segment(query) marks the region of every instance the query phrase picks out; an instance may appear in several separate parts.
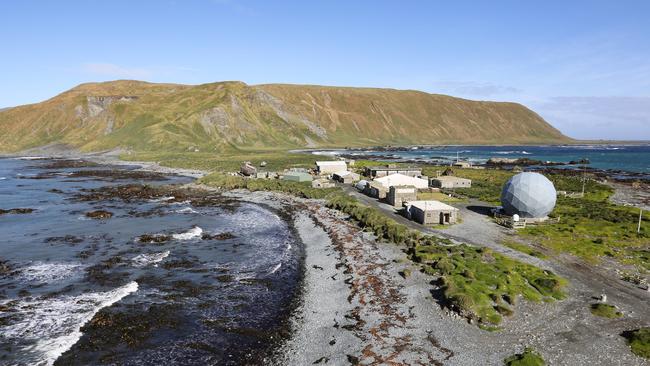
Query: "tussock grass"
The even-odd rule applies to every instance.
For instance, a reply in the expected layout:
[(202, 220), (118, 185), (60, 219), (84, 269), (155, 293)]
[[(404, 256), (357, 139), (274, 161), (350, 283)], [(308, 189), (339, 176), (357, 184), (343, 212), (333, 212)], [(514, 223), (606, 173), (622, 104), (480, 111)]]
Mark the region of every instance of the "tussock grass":
[(542, 357), (537, 352), (530, 348), (526, 348), (523, 353), (514, 355), (509, 357), (504, 360), (504, 364), (507, 366), (544, 366), (545, 363)]
[(623, 335), (627, 340), (630, 346), (633, 353), (641, 357), (645, 358), (650, 359), (650, 327), (646, 327), (623, 333)]
[(597, 316), (613, 319), (622, 317), (623, 313), (619, 311), (615, 306), (607, 304), (601, 303), (597, 303), (590, 306), (591, 313)]

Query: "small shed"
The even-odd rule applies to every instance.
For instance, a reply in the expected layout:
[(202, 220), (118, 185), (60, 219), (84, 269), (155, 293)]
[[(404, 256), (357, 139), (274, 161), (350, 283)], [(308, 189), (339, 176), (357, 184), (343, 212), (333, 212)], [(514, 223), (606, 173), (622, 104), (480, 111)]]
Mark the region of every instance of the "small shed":
[(441, 176), (429, 179), (429, 187), (450, 189), (457, 188), (467, 188), (471, 187), (471, 180), (469, 179), (452, 176), (446, 175), (448, 176)]
[(471, 168), (472, 166), (472, 164), (470, 162), (466, 161), (458, 161), (453, 164), (454, 167), (465, 168)]
[(413, 201), (417, 201), (417, 195), (418, 191), (415, 186), (391, 186), (388, 192), (387, 199), (388, 203), (395, 207), (402, 207), (404, 202)]
[(286, 172), (282, 178), (283, 180), (299, 182), (310, 182), (313, 180), (311, 175), (307, 173), (301, 172)]
[(348, 171), (342, 171), (340, 172), (333, 173), (332, 178), (336, 181), (340, 182), (341, 183), (350, 184), (360, 180), (360, 175), (356, 173)]
[(316, 161), (316, 170), (319, 175), (333, 174), (334, 173), (343, 171), (347, 171), (347, 165), (345, 161)]
[(367, 186), (364, 192), (365, 193), (371, 197), (382, 199), (386, 198), (388, 192), (388, 188), (379, 182), (375, 181), (371, 181)]
[(438, 224), (445, 225), (453, 224), (457, 222), (459, 209), (438, 201), (431, 200), (429, 201), (411, 201), (406, 204), (406, 216), (410, 219), (424, 225)]
[(256, 174), (257, 170), (251, 163), (252, 162), (245, 162), (241, 165), (240, 169), (240, 173), (245, 176), (253, 176)]
[(312, 181), (312, 188), (323, 188), (321, 189), (328, 188), (334, 188), (335, 186), (336, 185), (332, 182), (326, 179), (316, 179)]

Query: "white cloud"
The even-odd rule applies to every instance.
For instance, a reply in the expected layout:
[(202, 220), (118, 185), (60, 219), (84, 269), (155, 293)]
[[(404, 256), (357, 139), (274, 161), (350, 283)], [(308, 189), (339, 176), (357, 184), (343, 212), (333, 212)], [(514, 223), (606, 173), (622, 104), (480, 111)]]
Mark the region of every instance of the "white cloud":
[(82, 71), (92, 74), (115, 78), (144, 79), (152, 76), (152, 70), (144, 68), (140, 68), (126, 67), (110, 63), (87, 63), (82, 66)]

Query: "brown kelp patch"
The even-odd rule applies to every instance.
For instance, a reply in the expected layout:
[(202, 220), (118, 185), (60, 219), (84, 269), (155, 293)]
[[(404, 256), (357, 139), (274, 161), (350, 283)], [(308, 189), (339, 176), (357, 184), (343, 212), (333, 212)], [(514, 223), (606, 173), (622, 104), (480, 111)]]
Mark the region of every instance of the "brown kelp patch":
[(31, 213), (35, 211), (35, 209), (29, 208), (13, 208), (11, 209), (0, 209), (0, 215), (9, 214), (27, 214)]

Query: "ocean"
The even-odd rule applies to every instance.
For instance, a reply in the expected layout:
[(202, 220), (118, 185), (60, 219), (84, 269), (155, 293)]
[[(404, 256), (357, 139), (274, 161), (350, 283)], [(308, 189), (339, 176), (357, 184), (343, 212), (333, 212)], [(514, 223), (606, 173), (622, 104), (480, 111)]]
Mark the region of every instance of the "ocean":
[(337, 154), (378, 156), (404, 160), (433, 161), (442, 163), (456, 161), (457, 157), (462, 160), (467, 160), (474, 163), (484, 163), (491, 157), (516, 158), (526, 158), (544, 161), (564, 162), (577, 161), (587, 158), (590, 162), (589, 167), (596, 169), (609, 170), (618, 170), (628, 172), (650, 174), (650, 144), (646, 145), (574, 145), (552, 146), (449, 146), (425, 147), (394, 150), (373, 149), (336, 150), (318, 151), (317, 154)]
[[(172, 183), (188, 183), (191, 179), (177, 176), (116, 175), (107, 167), (63, 167), (52, 165), (52, 160), (0, 159), (0, 209), (31, 208), (31, 213), (6, 213), (0, 215), (0, 364), (15, 365), (88, 364), (158, 364), (185, 363), (229, 365), (252, 359), (269, 347), (280, 331), (298, 290), (301, 273), (301, 248), (290, 224), (280, 213), (262, 205), (216, 197), (207, 204), (176, 200), (172, 197), (158, 197), (154, 199), (80, 198), (96, 189), (143, 183), (151, 187)], [(105, 220), (90, 219), (85, 213), (98, 210), (110, 211), (114, 216)], [(142, 234), (166, 240), (141, 241)]]

